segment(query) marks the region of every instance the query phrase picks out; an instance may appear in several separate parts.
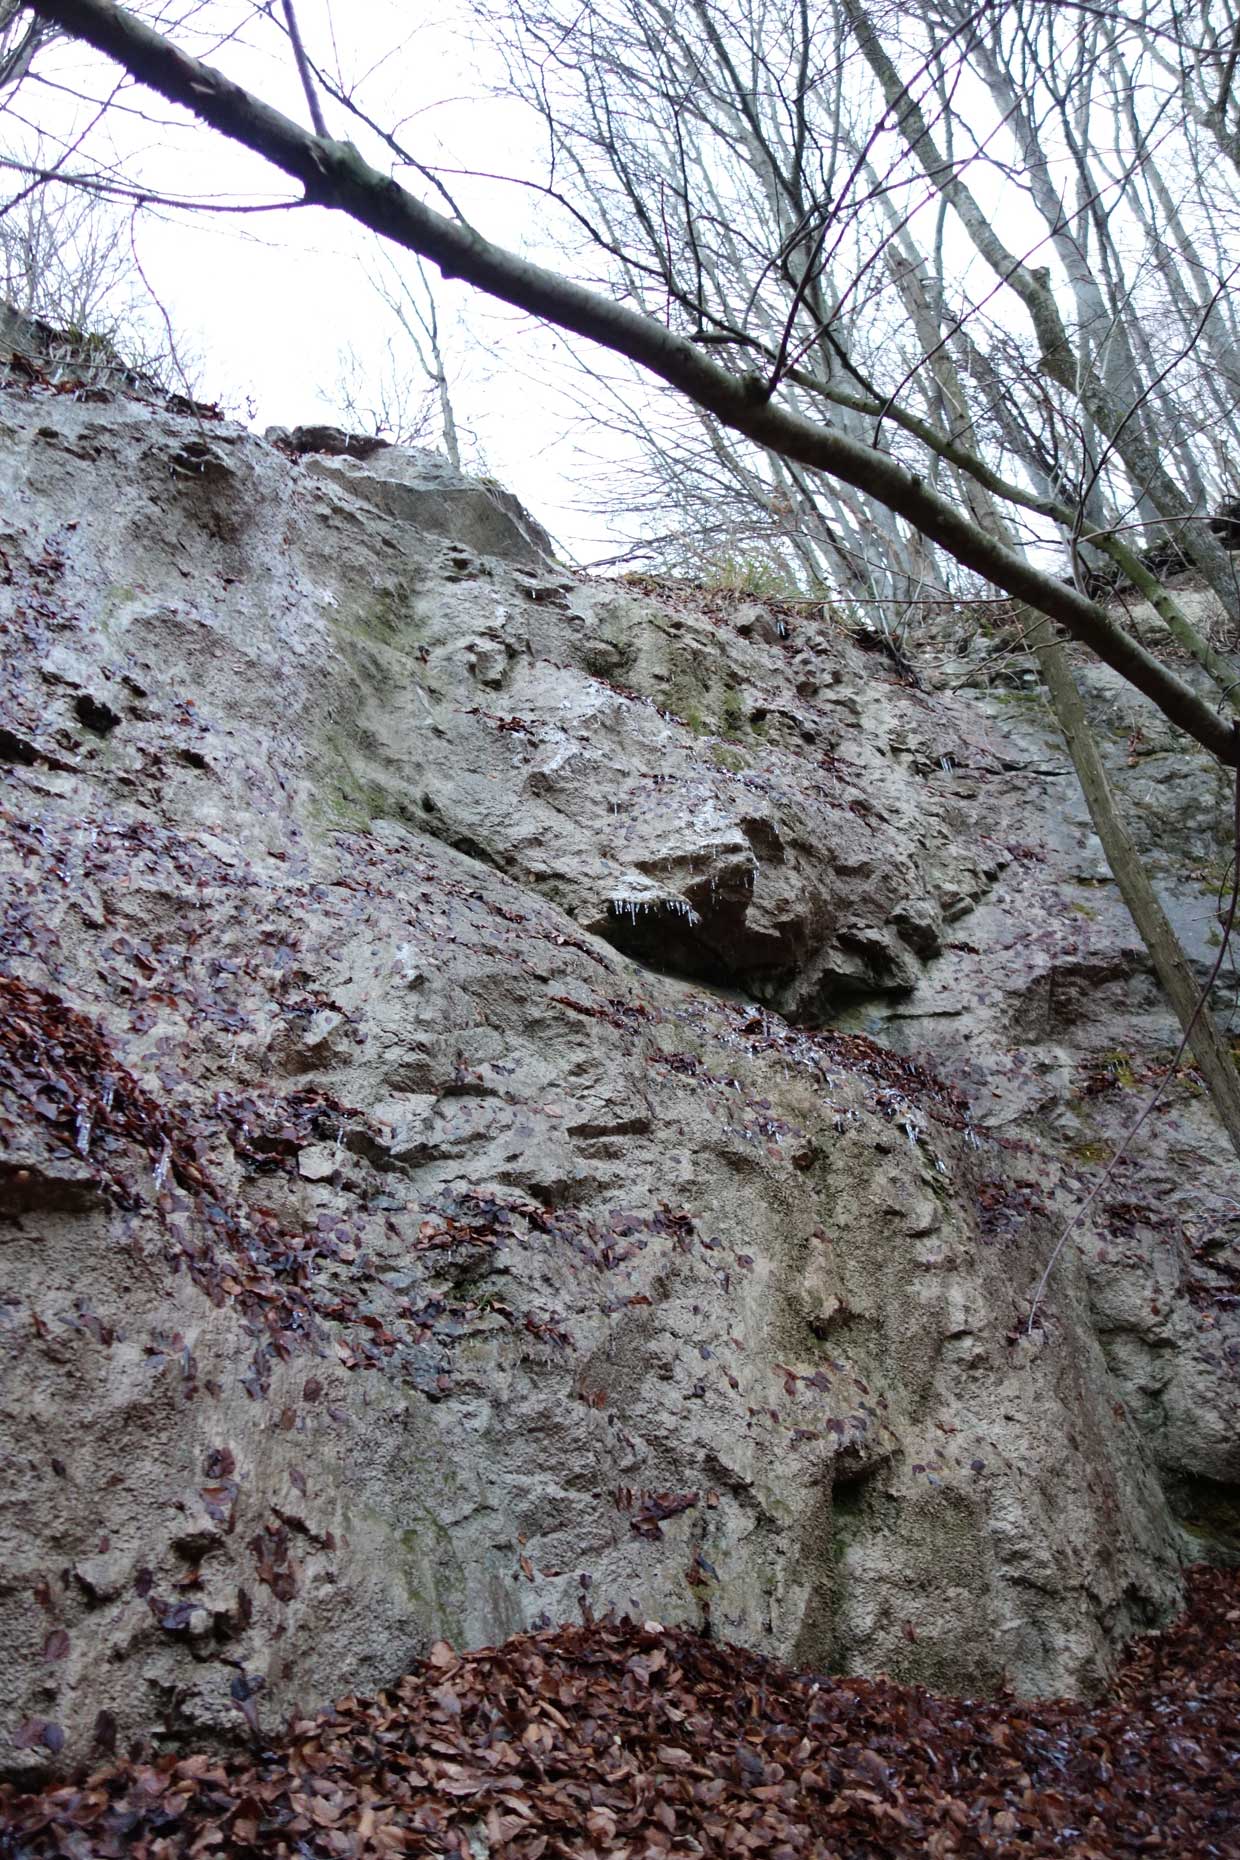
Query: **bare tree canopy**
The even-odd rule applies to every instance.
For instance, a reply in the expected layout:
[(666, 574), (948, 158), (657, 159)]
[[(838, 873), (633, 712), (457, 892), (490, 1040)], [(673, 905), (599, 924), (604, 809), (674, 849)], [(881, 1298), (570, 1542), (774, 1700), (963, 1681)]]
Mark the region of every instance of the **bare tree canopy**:
[[(1131, 528), (1195, 563), (1238, 618), (1236, 579), (1205, 517), (1235, 491), (1240, 334), (1228, 287), (1235, 271), (1236, 181), (1195, 119), (1184, 74), (1165, 70), (1164, 41), (1146, 21), (1017, 0), (982, 10), (945, 0), (867, 10), (855, 0), (780, 10), (755, 0), (724, 10), (700, 0), (604, 0), (583, 14), (566, 0), (476, 0), (507, 50), (512, 85), (543, 118), (560, 188), (585, 205), (583, 255), (629, 300), (688, 334), (762, 365), (788, 402), (921, 467), (989, 528), (996, 502), (1038, 537), (1051, 523), (1085, 569), (1123, 561)], [(856, 500), (698, 434), (698, 479), (748, 512), (768, 542), (774, 528), (807, 568), (877, 602), (898, 598), (927, 574), (926, 555), (873, 500)], [(696, 489), (688, 441), (664, 473), (688, 499)]]
[[(345, 143), (311, 133), (108, 0), (37, 0), (38, 18), (104, 51), (137, 79), (294, 177), (310, 203), (337, 210), (485, 292), (628, 358), (730, 432), (792, 471), (823, 474), (1087, 645), (1225, 763), (1240, 762), (1232, 723), (1084, 592), (1034, 564), (998, 507), (1025, 505), (1082, 534), (1093, 485), (1122, 470), (1153, 522), (1176, 521), (1187, 553), (1225, 597), (1231, 565), (1199, 509), (1201, 485), (1167, 461), (1157, 422), (1158, 357), (1128, 356), (1114, 314), (1134, 289), (1105, 255), (1096, 259), (1108, 286), (1090, 323), (1078, 314), (1090, 295), (1074, 257), (1080, 226), (1045, 191), (1036, 98), (1006, 99), (1011, 49), (989, 44), (988, 31), (1025, 32), (1027, 56), (1055, 87), (1073, 76), (1041, 61), (1037, 33), (1052, 12), (1095, 22), (1170, 71), (1192, 121), (1230, 163), (1236, 144), (1229, 28), (1197, 19), (1196, 38), (1160, 34), (1153, 6), (1128, 21), (1107, 12), (1019, 4), (958, 14), (946, 3), (869, 12), (855, 0), (797, 15), (794, 36), (751, 9), (738, 26), (701, 0), (680, 6), (592, 8), (575, 16), (579, 31), (595, 37), (574, 54), (578, 68), (601, 72), (592, 95), (611, 151), (657, 143), (669, 96), (681, 109), (680, 188), (648, 192), (649, 175), (616, 167), (631, 205), (646, 203), (646, 256), (600, 223), (597, 242), (613, 247), (624, 277), (593, 289), (486, 239), (464, 221), (435, 211)], [(987, 420), (1005, 430), (1006, 457), (1020, 460), (1025, 482), (1009, 482), (978, 446), (977, 393), (953, 407), (972, 332), (947, 339), (953, 312), (900, 237), (910, 214), (874, 155), (882, 139), (894, 139), (903, 173), (918, 172), (934, 211), (1021, 304), (1034, 342), (1032, 373), (1068, 404), (1055, 418), (1077, 422), (1094, 484), (1032, 467), (1048, 426), (1019, 442), (1037, 381), (1011, 397), (981, 351), (975, 368)], [(928, 292), (921, 335), (930, 409), (918, 413), (865, 374), (838, 336), (839, 308), (827, 259), (858, 218), (847, 203), (858, 189), (888, 218), (886, 237), (861, 269), (851, 252), (853, 305), (882, 265), (910, 316)], [(1006, 244), (963, 174), (980, 156), (955, 152), (968, 115), (952, 104), (962, 74), (961, 45), (1021, 144), (1018, 171), (1037, 211), (1052, 213), (1052, 257), (1075, 293), (1070, 323), (1051, 273)], [(781, 278), (784, 301), (753, 289), (737, 320), (732, 286), (717, 305), (708, 244), (695, 234), (707, 217), (686, 179), (695, 161), (717, 187), (723, 161), (699, 156), (713, 116), (724, 116), (734, 150), (771, 206), (760, 276)], [(880, 100), (868, 132), (846, 123), (830, 145), (810, 123), (810, 102), (831, 114), (844, 47), (864, 58)], [(607, 105), (605, 29), (635, 35), (662, 89), (639, 84)], [(1202, 331), (1221, 300), (1206, 271), (1196, 282)], [(906, 461), (886, 441), (894, 427), (920, 442), (925, 460)], [(584, 219), (600, 180), (579, 157)], [(917, 70), (905, 75), (893, 60), (906, 45)], [(1087, 205), (1098, 178), (1089, 173), (1075, 187)], [(652, 234), (665, 255), (650, 280)], [(1211, 326), (1211, 341), (1229, 341), (1225, 318)], [(739, 241), (752, 235), (721, 203)], [(757, 105), (769, 93), (777, 102), (768, 121)], [(738, 63), (737, 29), (749, 62)]]
[(56, 28), (46, 21), (27, 14), (21, 0), (0, 0), (0, 87), (13, 85), (24, 75), (38, 50), (54, 35)]

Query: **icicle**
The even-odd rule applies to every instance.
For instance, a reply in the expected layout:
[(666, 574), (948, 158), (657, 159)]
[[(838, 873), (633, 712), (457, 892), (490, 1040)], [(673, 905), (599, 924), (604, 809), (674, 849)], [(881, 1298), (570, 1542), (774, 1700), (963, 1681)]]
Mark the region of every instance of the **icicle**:
[(165, 1138), (162, 1152), (153, 1170), (153, 1180), (156, 1193), (163, 1191), (167, 1178), (172, 1155), (171, 1144)]
[(88, 1151), (94, 1118), (83, 1101), (76, 1107), (75, 1132), (75, 1142), (78, 1153), (84, 1157)]
[(103, 1076), (101, 1084), (101, 1100), (104, 1113), (110, 1113), (113, 1106), (116, 1081), (114, 1075), (108, 1073)]

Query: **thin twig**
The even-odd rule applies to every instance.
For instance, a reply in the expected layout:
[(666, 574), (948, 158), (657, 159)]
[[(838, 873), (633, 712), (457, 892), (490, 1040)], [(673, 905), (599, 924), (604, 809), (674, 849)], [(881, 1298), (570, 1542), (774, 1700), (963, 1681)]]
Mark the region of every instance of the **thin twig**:
[(314, 86), (309, 63), (301, 37), (292, 0), (282, 0), (283, 10), (289, 36), (298, 70), (306, 97), (313, 128), (316, 135), (326, 140), (328, 132)]

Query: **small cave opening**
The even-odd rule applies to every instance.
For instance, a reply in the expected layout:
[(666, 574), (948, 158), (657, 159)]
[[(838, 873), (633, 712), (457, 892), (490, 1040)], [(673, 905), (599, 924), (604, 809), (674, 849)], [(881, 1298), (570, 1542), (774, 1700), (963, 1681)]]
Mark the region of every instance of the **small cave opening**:
[(857, 1465), (837, 1460), (832, 1483), (832, 1511), (837, 1530), (847, 1534), (849, 1525), (855, 1526), (860, 1523), (867, 1505), (874, 1479), (885, 1462)]
[(1164, 1488), (1170, 1509), (1177, 1522), (1193, 1541), (1201, 1561), (1228, 1566), (1240, 1566), (1240, 1486), (1191, 1471), (1183, 1471), (1164, 1475)]
[(770, 941), (747, 932), (745, 920), (751, 889), (737, 889), (691, 881), (680, 891), (653, 898), (614, 897), (609, 902), (603, 935), (619, 951), (657, 971), (687, 977), (713, 986), (769, 989), (777, 986), (788, 966), (786, 953)]
[(74, 701), (74, 712), (80, 724), (95, 735), (106, 738), (122, 721), (121, 714), (104, 701), (96, 698), (88, 692), (81, 692)]

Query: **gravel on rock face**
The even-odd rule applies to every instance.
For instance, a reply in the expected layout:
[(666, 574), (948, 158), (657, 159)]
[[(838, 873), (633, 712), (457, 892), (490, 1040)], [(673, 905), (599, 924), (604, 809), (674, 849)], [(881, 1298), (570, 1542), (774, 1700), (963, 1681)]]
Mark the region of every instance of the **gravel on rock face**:
[(463, 1655), (438, 1642), (424, 1663), (376, 1699), (351, 1697), (246, 1752), (111, 1763), (78, 1782), (30, 1794), (0, 1787), (0, 1854), (7, 1860), (186, 1860), (218, 1856), (361, 1860), (392, 1855), (665, 1859), (697, 1855), (789, 1860), (900, 1860), (907, 1857), (1071, 1855), (1076, 1860), (1154, 1853), (1179, 1860), (1240, 1855), (1240, 1572), (1201, 1568), (1190, 1575), (1188, 1613), (1171, 1629), (1137, 1640), (1108, 1695), (1096, 1702), (949, 1699), (886, 1680), (800, 1674), (684, 1629), (609, 1619), (550, 1630)]

